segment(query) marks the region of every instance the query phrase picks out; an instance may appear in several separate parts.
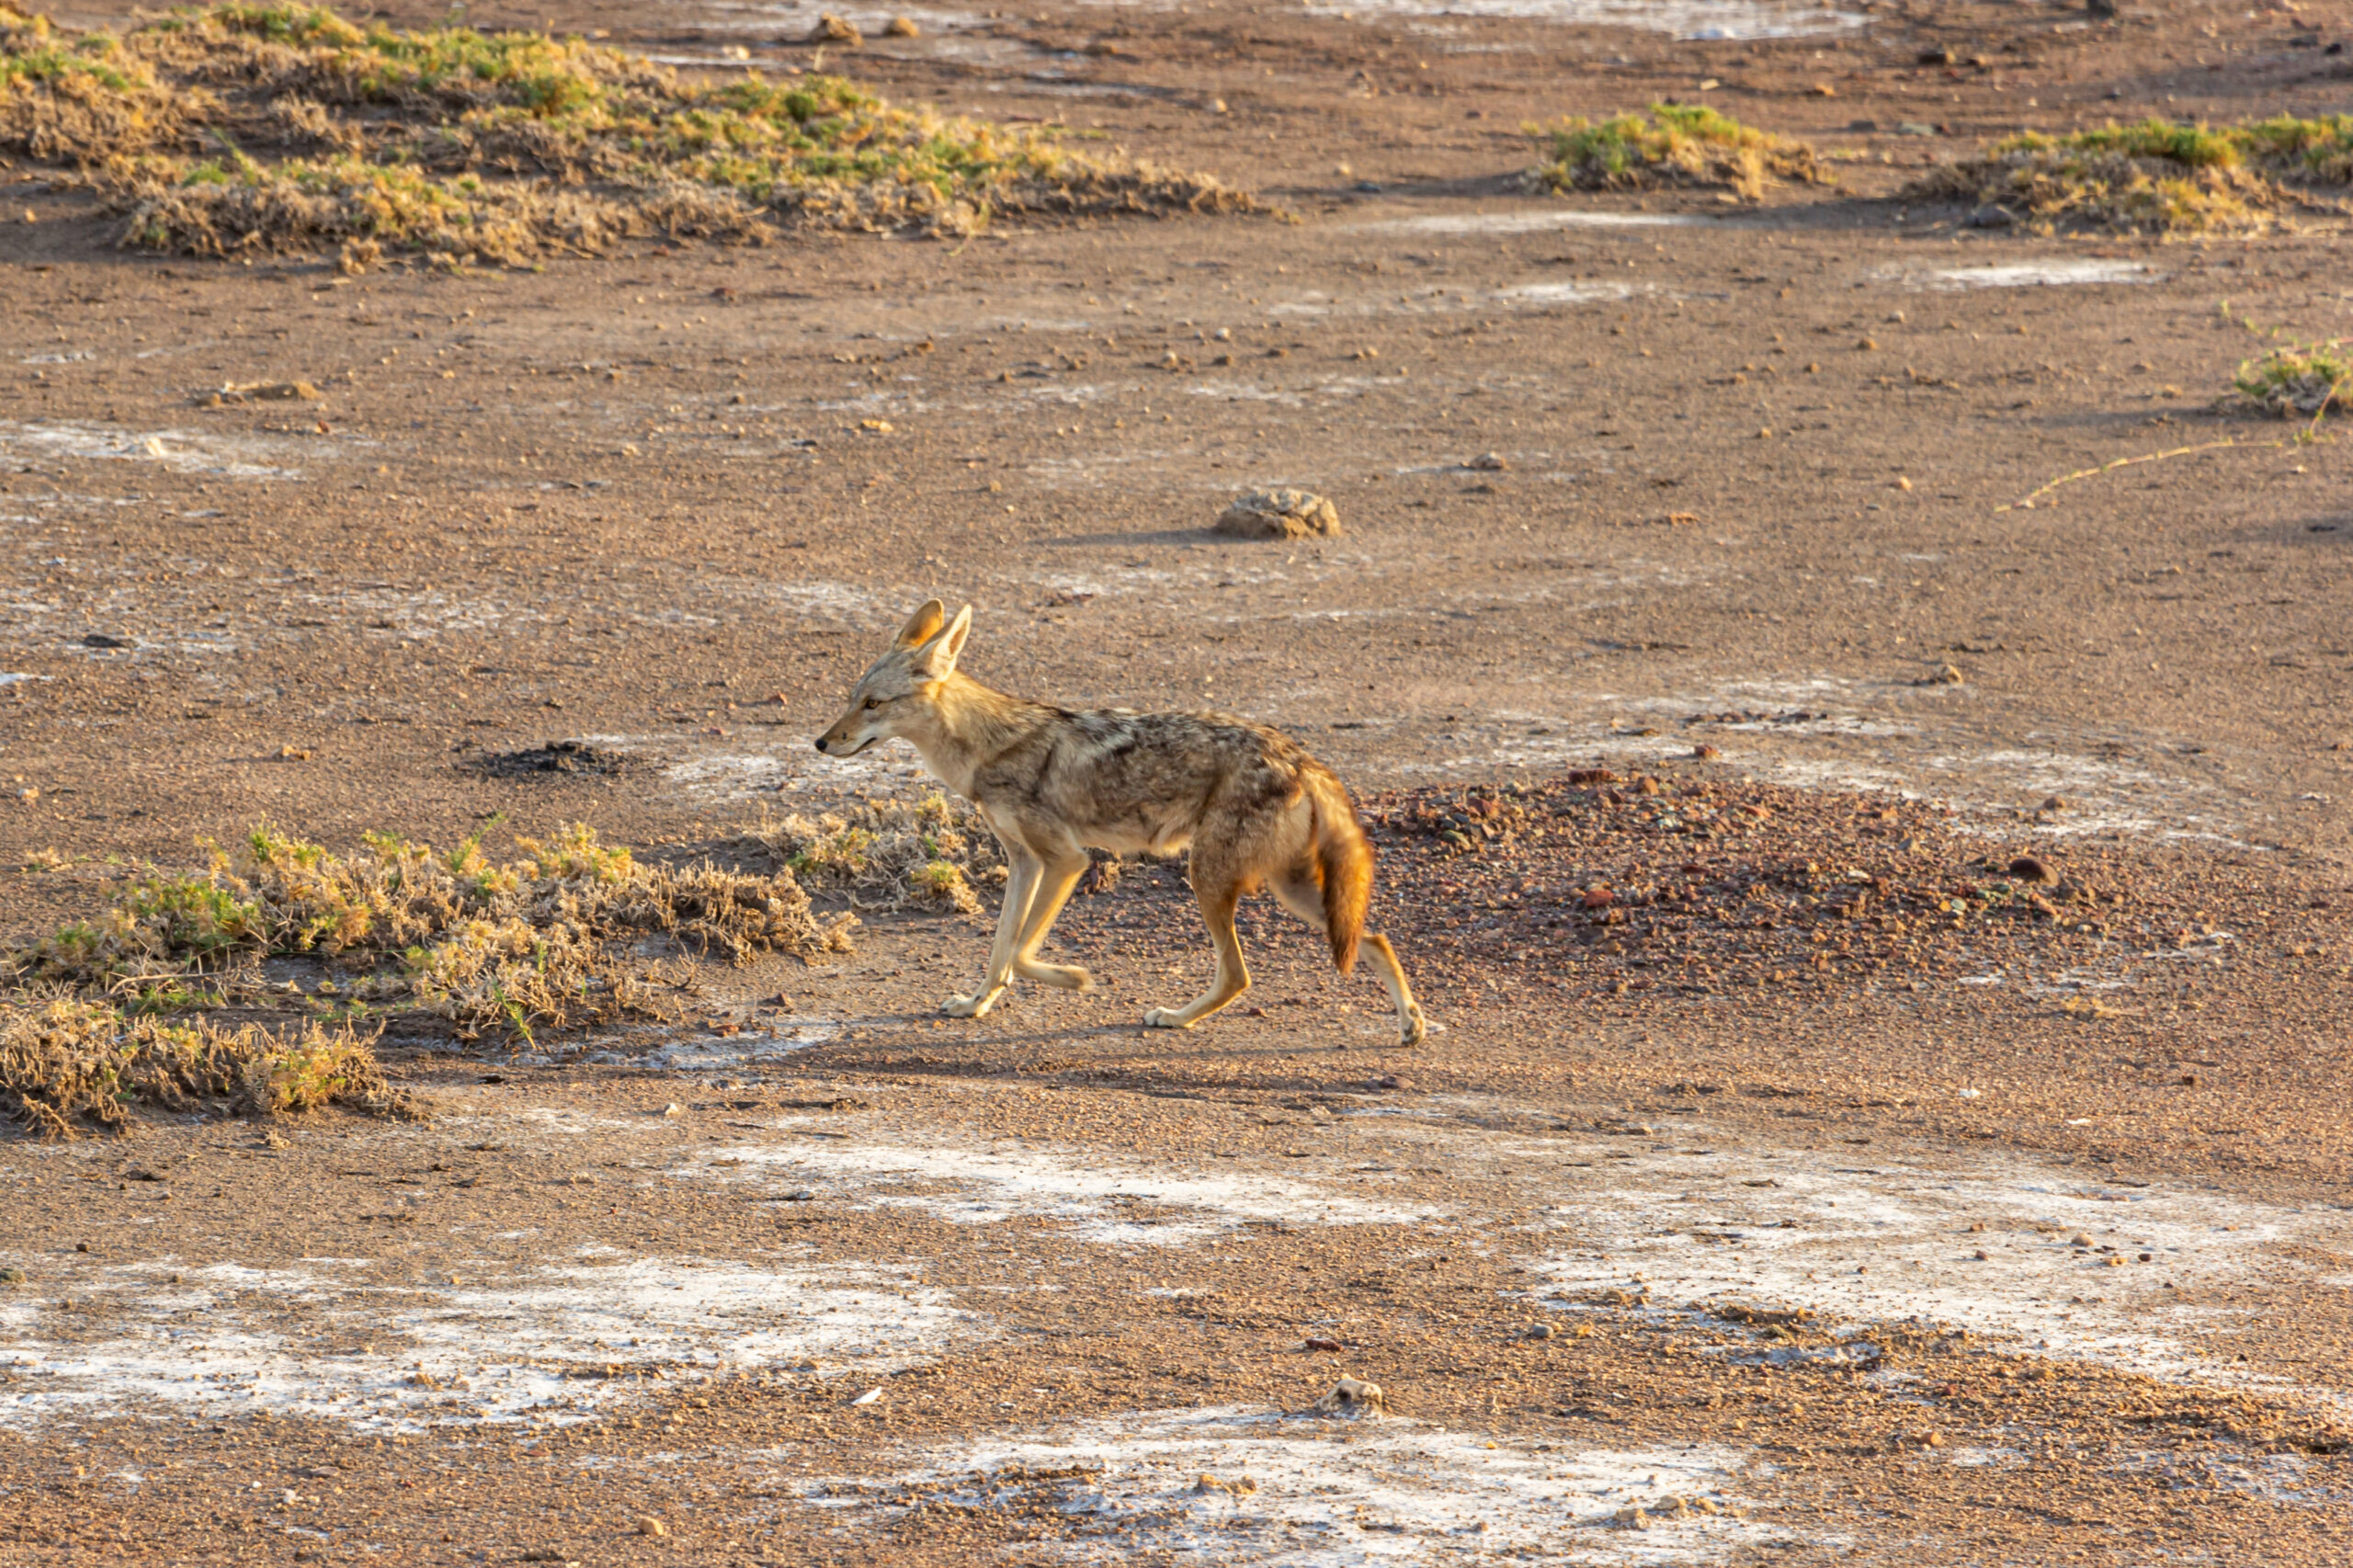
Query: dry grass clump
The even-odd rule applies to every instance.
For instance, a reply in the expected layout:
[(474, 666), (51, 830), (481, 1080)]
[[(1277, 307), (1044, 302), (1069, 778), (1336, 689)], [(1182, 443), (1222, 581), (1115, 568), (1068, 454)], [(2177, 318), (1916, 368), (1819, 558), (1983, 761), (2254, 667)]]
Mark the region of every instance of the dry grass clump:
[(1639, 189), (1677, 185), (1726, 187), (1744, 200), (1760, 200), (1766, 185), (1775, 178), (1826, 184), (1832, 180), (1808, 143), (1757, 130), (1705, 107), (1652, 104), (1649, 117), (1625, 112), (1597, 122), (1578, 116), (1548, 127), (1532, 123), (1525, 129), (1539, 142), (1540, 162), (1522, 174), (1523, 185), (1531, 191)]
[(385, 1117), (414, 1114), (407, 1098), (388, 1085), (367, 1040), (346, 1028), (331, 1031), (312, 1021), (282, 1037), (250, 1025), (231, 1030), (203, 1019), (179, 1024), (148, 1017), (127, 1017), (108, 1004), (56, 993), (0, 1001), (0, 1115), (48, 1137), (70, 1137), (84, 1126), (117, 1131), (126, 1123), (135, 1102), (175, 1108), (222, 1100), (247, 1114), (280, 1116), (335, 1104)]
[(1065, 149), (1048, 128), (1009, 127), (892, 105), (839, 78), (815, 75), (699, 83), (613, 49), (537, 34), (360, 27), (322, 7), (229, 3), (149, 18), (124, 32), (65, 33), (0, 1), (0, 149), (75, 165), (129, 212), (125, 244), (200, 253), (340, 246), (347, 267), (362, 267), (387, 251), (519, 263), (552, 252), (598, 253), (622, 237), (657, 233), (759, 241), (794, 224), (964, 233), (1001, 212), (1081, 214), (1256, 210), (1254, 200), (1212, 180)]
[(412, 1006), (445, 1017), (469, 1040), (492, 1028), (528, 1038), (536, 1028), (591, 1024), (627, 1015), (663, 1016), (627, 962), (627, 949), (652, 936), (740, 964), (770, 951), (814, 957), (847, 949), (853, 915), (820, 922), (792, 875), (751, 876), (712, 866), (647, 866), (577, 824), (547, 841), (517, 838), (523, 859), (494, 863), (476, 835), (446, 853), (390, 835), (371, 835), (349, 856), (258, 828), (233, 856), (219, 850), (202, 876), (145, 878), (96, 921), (71, 926), (6, 960), (17, 981), (132, 997), (148, 1007), (186, 1005), (191, 982), (237, 990), (224, 976), (240, 968), (252, 989), (251, 966), (264, 957), (314, 953), (358, 975), (339, 990), (361, 1003)]
[(975, 809), (936, 793), (917, 802), (870, 799), (844, 812), (767, 818), (742, 830), (743, 836), (766, 847), (800, 882), (823, 892), (840, 892), (862, 908), (889, 910), (915, 907), (980, 913), (974, 882), (1002, 883), (1006, 874), (999, 845)]
[(0, 145), (44, 161), (74, 161), (85, 147), (144, 148), (158, 139), (189, 134), (187, 111), (198, 102), (160, 84), (151, 67), (108, 33), (62, 35), (46, 17), (29, 15), (0, 0)]
[[(408, 166), (374, 165), (355, 156), (266, 165), (240, 153), (197, 164), (140, 165), (121, 187), (131, 209), (123, 237), (127, 245), (218, 256), (255, 246), (267, 250), (332, 245), (344, 272), (358, 273), (377, 264), (389, 247), (459, 263), (469, 257), (517, 264), (556, 250), (597, 255), (620, 239), (649, 231), (600, 198), (514, 182), (487, 182), (471, 174), (441, 178)], [(737, 229), (722, 206), (711, 222), (679, 221), (666, 232), (693, 236)]]
[(2343, 338), (2273, 349), (2241, 365), (2232, 385), (2240, 394), (2283, 417), (2313, 417), (2353, 407), (2353, 350)]
[(2298, 207), (2345, 210), (2328, 192), (2353, 183), (2353, 115), (2309, 119), (2289, 117), (2222, 127), (2149, 120), (2053, 137), (2029, 132), (1996, 142), (1984, 156), (1940, 167), (1905, 187), (1911, 199), (1972, 200), (2026, 220), (2047, 232), (2066, 229), (2157, 233), (2255, 233), (2275, 226), (2281, 214)]

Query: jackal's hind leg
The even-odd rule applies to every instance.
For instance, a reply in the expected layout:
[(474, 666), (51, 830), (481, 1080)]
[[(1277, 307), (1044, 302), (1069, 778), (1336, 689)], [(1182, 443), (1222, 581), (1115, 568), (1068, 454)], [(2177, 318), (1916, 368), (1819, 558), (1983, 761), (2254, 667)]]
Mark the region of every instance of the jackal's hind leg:
[(1380, 976), (1392, 999), (1397, 1014), (1399, 1028), (1398, 1046), (1408, 1048), (1421, 1044), (1427, 1036), (1428, 1026), (1424, 1013), (1414, 999), (1400, 962), (1385, 934), (1367, 932), (1361, 938), (1362, 945), (1370, 950), (1378, 963)]
[(1248, 988), (1250, 981), (1234, 927), (1234, 913), (1239, 895), (1239, 885), (1222, 879), (1204, 879), (1197, 863), (1194, 869), (1199, 906), (1216, 949), (1217, 967), (1211, 989), (1179, 1008), (1154, 1008), (1142, 1019), (1147, 1027), (1186, 1028), (1229, 1005)]
[(1049, 964), (1037, 960), (1037, 952), (1090, 861), (1083, 851), (1069, 859), (1046, 863), (1016, 944), (1013, 971), (1023, 978), (1082, 993), (1094, 990), (1092, 974), (1083, 966)]
[[(1378, 966), (1379, 975), (1392, 1000), (1398, 1017), (1400, 1047), (1411, 1047), (1421, 1043), (1427, 1032), (1427, 1019), (1412, 995), (1410, 987), (1392, 947), (1382, 934), (1367, 932), (1360, 938), (1361, 946), (1370, 951)], [(1322, 936), (1327, 932), (1322, 889), (1310, 876), (1287, 876), (1273, 880), (1272, 889), (1280, 903)]]

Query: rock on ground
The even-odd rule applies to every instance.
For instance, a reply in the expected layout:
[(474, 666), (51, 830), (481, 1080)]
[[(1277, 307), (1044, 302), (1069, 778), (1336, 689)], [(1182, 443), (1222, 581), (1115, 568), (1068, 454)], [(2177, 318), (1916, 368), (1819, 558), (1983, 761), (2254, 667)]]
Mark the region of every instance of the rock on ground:
[(1340, 537), (1343, 531), (1332, 502), (1320, 495), (1293, 488), (1250, 492), (1233, 502), (1218, 516), (1215, 531), (1230, 537), (1256, 540), (1284, 540), (1306, 537)]

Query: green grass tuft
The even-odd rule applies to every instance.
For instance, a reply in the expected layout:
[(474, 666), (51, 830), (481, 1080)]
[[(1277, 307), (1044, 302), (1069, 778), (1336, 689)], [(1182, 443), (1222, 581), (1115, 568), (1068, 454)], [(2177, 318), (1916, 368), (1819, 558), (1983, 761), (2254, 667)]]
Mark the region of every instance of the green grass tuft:
[(1761, 199), (1766, 184), (1777, 178), (1826, 184), (1829, 177), (1807, 143), (1755, 129), (1708, 108), (1659, 103), (1652, 105), (1649, 116), (1625, 112), (1599, 121), (1575, 117), (1550, 126), (1531, 124), (1525, 129), (1538, 141), (1540, 162), (1523, 175), (1523, 183), (1532, 190), (1645, 188), (1669, 185), (1720, 186), (1750, 201)]
[(2343, 338), (2278, 348), (2241, 364), (2232, 384), (2242, 396), (2284, 417), (2317, 417), (2353, 407), (2353, 347)]

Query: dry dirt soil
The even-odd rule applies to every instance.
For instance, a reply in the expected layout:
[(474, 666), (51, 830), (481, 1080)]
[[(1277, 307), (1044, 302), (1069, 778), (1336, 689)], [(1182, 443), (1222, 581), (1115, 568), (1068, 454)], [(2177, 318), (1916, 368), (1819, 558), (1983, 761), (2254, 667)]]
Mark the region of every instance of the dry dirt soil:
[[(1209, 969), (1178, 865), (1141, 867), (1074, 904), (1056, 937), (1108, 982), (1094, 996), (1018, 993), (980, 1023), (932, 1016), (980, 963), (986, 917), (871, 916), (849, 959), (704, 971), (685, 993), (698, 1024), (493, 1048), (395, 1029), (384, 1052), (428, 1122), (155, 1116), (131, 1137), (0, 1147), (1, 1562), (1008, 1563), (1076, 1562), (2116, 1564), (2353, 1562), (2353, 1272), (2346, 1030), (2353, 949), (2353, 511), (2345, 449), (2220, 396), (2270, 337), (2346, 333), (2353, 262), (2341, 227), (2210, 244), (2034, 237), (1897, 197), (1917, 167), (2019, 127), (2353, 108), (2344, 6), (1784, 6), (1779, 0), (1121, 6), (1056, 4), (911, 11), (921, 33), (827, 56), (894, 97), (1051, 122), (1254, 188), (1290, 214), (1003, 228), (964, 242), (839, 234), (748, 249), (652, 244), (536, 272), (337, 274), (316, 257), (207, 263), (116, 251), (116, 221), (37, 170), (0, 170), (0, 922), (12, 943), (100, 908), (111, 884), (266, 820), (326, 843), (594, 824), (608, 838), (685, 856), (758, 814), (922, 785), (902, 750), (838, 764), (809, 747), (889, 627), (928, 594), (977, 607), (969, 673), (1073, 705), (1221, 706), (1290, 728), (1359, 790), (1384, 857), (1378, 905), (1442, 1031), (1400, 1052), (1370, 979), (1336, 980), (1270, 905), (1245, 920), (1257, 989), (1189, 1036), (1135, 1027)], [(1697, 99), (1837, 153), (1836, 187), (1563, 198), (1521, 193), (1524, 119)], [(471, 6), (475, 23), (586, 28), (686, 64), (809, 66), (813, 6)], [(1279, 483), (1333, 497), (1344, 538), (1245, 545), (1207, 528), (1237, 490)], [(198, 407), (209, 388), (301, 378), (324, 402)], [(589, 742), (609, 770), (521, 771), (500, 759), (556, 740)], [(1381, 1408), (1315, 1409), (1345, 1376), (1379, 1385)]]

